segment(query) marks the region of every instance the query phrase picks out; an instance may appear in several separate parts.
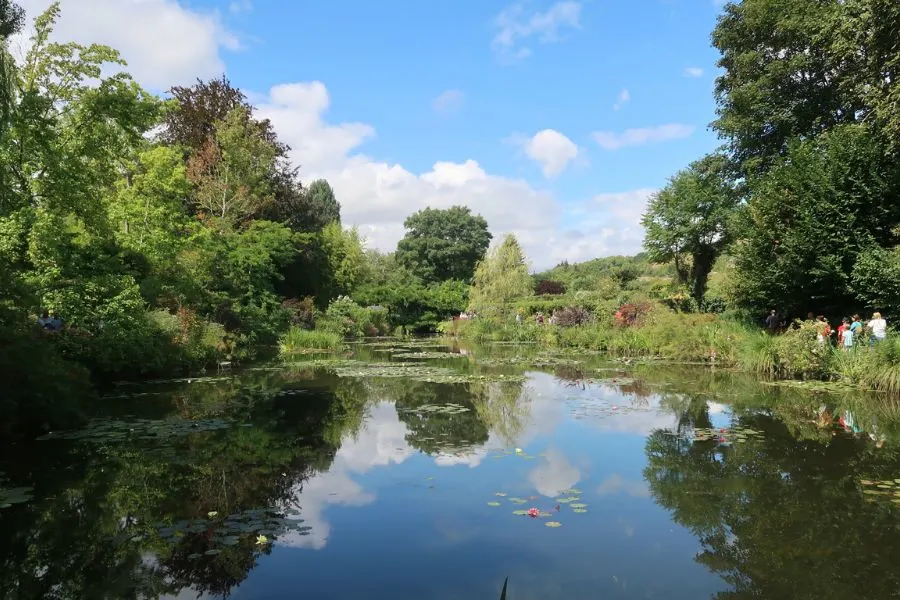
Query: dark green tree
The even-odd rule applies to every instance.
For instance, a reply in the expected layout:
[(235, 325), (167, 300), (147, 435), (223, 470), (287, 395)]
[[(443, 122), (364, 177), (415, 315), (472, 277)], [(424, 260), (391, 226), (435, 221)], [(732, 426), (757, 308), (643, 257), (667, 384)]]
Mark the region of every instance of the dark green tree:
[(740, 205), (739, 196), (727, 175), (728, 161), (723, 155), (713, 154), (693, 163), (687, 169), (676, 174), (665, 187), (651, 199), (642, 221), (646, 231), (644, 246), (651, 260), (659, 262), (673, 262), (681, 282), (689, 284), (692, 296), (699, 308), (702, 304), (709, 275), (718, 256), (730, 245), (734, 238), (733, 219)]
[(444, 210), (427, 208), (416, 213), (407, 218), (404, 225), (407, 230), (405, 237), (399, 242), (396, 254), (398, 262), (427, 283), (439, 282), (453, 279), (467, 282), (472, 279), (477, 263), (483, 258), (492, 238), (486, 220), (479, 215), (473, 215), (468, 207), (455, 206)]
[(788, 314), (801, 315), (810, 310), (833, 315), (846, 314), (860, 307), (851, 282), (851, 275), (861, 251), (890, 245), (895, 241), (892, 229), (900, 222), (900, 170), (887, 155), (885, 145), (863, 125), (840, 127), (817, 138), (792, 144), (785, 159), (778, 162), (766, 175), (751, 183), (752, 196), (748, 208), (746, 233), (735, 254), (738, 273), (735, 283), (738, 300), (745, 306), (760, 309), (776, 305)]

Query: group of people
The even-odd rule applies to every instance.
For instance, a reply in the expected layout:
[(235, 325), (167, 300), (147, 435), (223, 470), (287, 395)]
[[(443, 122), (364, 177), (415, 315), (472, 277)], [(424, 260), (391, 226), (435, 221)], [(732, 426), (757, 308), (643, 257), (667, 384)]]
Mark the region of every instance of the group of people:
[[(818, 340), (821, 344), (830, 343), (832, 335), (836, 335), (837, 347), (849, 349), (859, 344), (863, 333), (868, 333), (870, 345), (887, 338), (887, 323), (880, 312), (874, 312), (871, 319), (864, 325), (859, 314), (855, 314), (851, 317), (843, 317), (840, 324), (835, 331), (823, 315), (815, 316), (810, 312), (807, 316), (807, 321), (812, 321), (816, 323), (818, 328)], [(766, 319), (766, 326), (771, 333), (777, 332), (779, 328), (783, 326), (783, 321), (774, 308)]]
[(63, 327), (63, 321), (54, 313), (44, 310), (41, 314), (37, 321), (38, 326), (43, 330), (53, 332), (60, 331)]

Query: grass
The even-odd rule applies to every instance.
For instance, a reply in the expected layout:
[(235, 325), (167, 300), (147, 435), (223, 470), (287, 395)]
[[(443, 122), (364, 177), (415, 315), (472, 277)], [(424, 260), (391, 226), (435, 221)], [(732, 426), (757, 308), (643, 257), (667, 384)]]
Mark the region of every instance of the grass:
[(306, 353), (319, 350), (327, 351), (340, 350), (343, 346), (343, 339), (341, 335), (331, 332), (316, 330), (307, 330), (292, 326), (282, 337), (280, 341), (280, 348), (282, 355), (287, 356)]

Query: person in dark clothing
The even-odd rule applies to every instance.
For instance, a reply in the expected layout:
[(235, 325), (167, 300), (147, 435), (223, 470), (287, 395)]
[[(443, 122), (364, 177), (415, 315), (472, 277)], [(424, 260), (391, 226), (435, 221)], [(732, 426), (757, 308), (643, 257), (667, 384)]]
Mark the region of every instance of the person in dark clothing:
[(779, 322), (780, 320), (775, 309), (772, 309), (771, 312), (765, 321), (767, 328), (770, 333), (775, 333), (778, 328)]

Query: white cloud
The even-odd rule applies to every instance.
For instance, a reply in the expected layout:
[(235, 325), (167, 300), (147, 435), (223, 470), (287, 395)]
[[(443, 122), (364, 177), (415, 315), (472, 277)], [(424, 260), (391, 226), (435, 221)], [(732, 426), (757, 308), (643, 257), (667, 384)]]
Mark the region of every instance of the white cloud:
[(613, 106), (613, 110), (616, 111), (620, 110), (623, 106), (629, 102), (631, 98), (629, 90), (623, 89), (619, 94), (616, 102)]
[(607, 150), (616, 150), (621, 148), (653, 144), (661, 142), (689, 137), (695, 129), (693, 126), (680, 124), (667, 124), (654, 127), (629, 129), (620, 133), (608, 131), (598, 131), (593, 133), (593, 138), (599, 146)]
[[(237, 37), (226, 29), (215, 13), (190, 9), (177, 0), (61, 0), (61, 16), (54, 34), (56, 40), (104, 44), (119, 50), (128, 64), (127, 70), (143, 85), (156, 90), (164, 90), (174, 85), (190, 84), (197, 78), (209, 78), (222, 74), (226, 68), (220, 54), (222, 50), (237, 50), (240, 46)], [(31, 20), (50, 6), (50, 0), (18, 0)], [(18, 36), (11, 46), (15, 54), (24, 55), (30, 33)]]
[(564, 490), (572, 488), (581, 480), (581, 474), (578, 468), (572, 465), (562, 453), (554, 448), (547, 451), (545, 463), (530, 471), (528, 477), (529, 481), (541, 495), (552, 498)]
[(523, 3), (516, 3), (505, 8), (495, 19), (496, 33), (491, 43), (492, 49), (503, 58), (510, 60), (522, 59), (530, 55), (532, 51), (526, 44), (532, 38), (537, 38), (538, 43), (546, 44), (560, 41), (560, 31), (566, 28), (573, 29), (580, 28), (581, 3), (572, 1), (562, 1), (554, 4), (547, 11), (528, 13)]
[[(604, 220), (596, 215), (600, 228), (595, 230), (579, 225), (578, 229), (568, 230), (564, 224), (573, 209), (560, 204), (549, 192), (533, 188), (524, 180), (488, 174), (474, 158), (460, 162), (438, 161), (425, 173), (412, 173), (401, 165), (377, 160), (359, 152), (360, 146), (375, 135), (374, 128), (362, 123), (328, 123), (325, 117), (330, 101), (327, 90), (321, 81), (275, 85), (265, 97), (258, 98), (258, 116), (271, 119), (281, 138), (292, 147), (292, 159), (302, 167), (301, 176), (308, 181), (322, 176), (331, 183), (342, 206), (342, 219), (346, 225), (357, 225), (372, 247), (392, 251), (404, 232), (402, 223), (409, 214), (426, 207), (445, 208), (458, 204), (468, 206), (486, 218), (494, 235), (499, 238), (507, 233), (516, 233), (536, 268), (545, 268), (565, 259), (573, 261), (622, 252), (640, 245), (619, 237), (619, 223), (614, 216)], [(596, 213), (604, 208), (585, 201), (584, 205)]]
[(252, 11), (253, 7), (252, 0), (232, 0), (229, 5), (229, 12), (236, 14)]
[(684, 70), (685, 76), (697, 78), (702, 77), (704, 73), (704, 69), (697, 67), (689, 67)]
[(462, 91), (455, 89), (448, 89), (438, 96), (432, 103), (433, 109), (439, 114), (445, 116), (457, 112), (462, 106), (465, 99), (465, 95)]
[(524, 151), (528, 157), (541, 165), (543, 173), (547, 178), (553, 178), (562, 173), (570, 162), (576, 159), (579, 154), (578, 146), (563, 134), (552, 129), (544, 129), (525, 142)]

